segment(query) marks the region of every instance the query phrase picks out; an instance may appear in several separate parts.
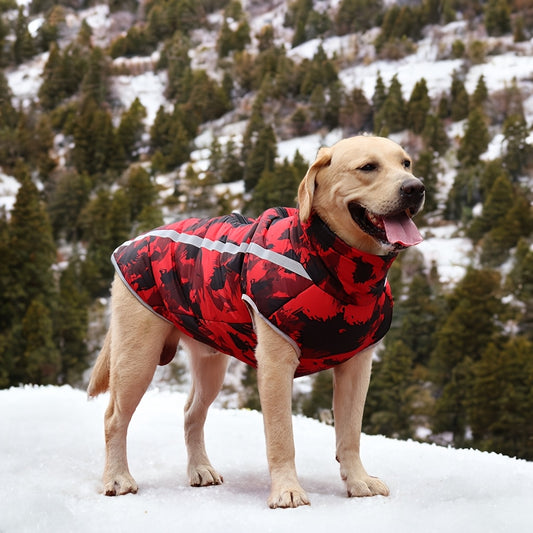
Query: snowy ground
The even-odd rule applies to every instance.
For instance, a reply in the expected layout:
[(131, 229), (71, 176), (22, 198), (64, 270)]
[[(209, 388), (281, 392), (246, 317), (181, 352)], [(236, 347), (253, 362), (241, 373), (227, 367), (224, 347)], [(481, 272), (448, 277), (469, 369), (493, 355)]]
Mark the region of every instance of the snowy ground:
[(363, 458), (368, 470), (386, 480), (391, 490), (389, 498), (346, 499), (334, 457), (334, 431), (332, 427), (300, 417), (294, 419), (298, 471), (312, 501), (312, 506), (293, 510), (271, 510), (267, 508), (268, 482), (261, 415), (257, 412), (213, 409), (208, 419), (206, 437), (212, 460), (226, 478), (220, 487), (192, 488), (187, 485), (182, 427), (183, 394), (152, 389), (141, 403), (130, 428), (130, 465), (140, 487), (139, 494), (109, 499), (99, 493), (103, 456), (102, 418), (107, 402), (106, 396), (87, 402), (84, 392), (66, 387), (27, 387), (0, 391), (0, 533), (36, 532), (151, 531), (157, 532), (176, 531), (251, 533), (290, 531), (323, 532), (329, 530), (387, 532), (443, 532), (496, 533), (529, 531), (532, 523), (531, 504), (533, 500), (533, 463), (471, 450), (453, 450), (430, 445), (364, 436), (362, 444)]

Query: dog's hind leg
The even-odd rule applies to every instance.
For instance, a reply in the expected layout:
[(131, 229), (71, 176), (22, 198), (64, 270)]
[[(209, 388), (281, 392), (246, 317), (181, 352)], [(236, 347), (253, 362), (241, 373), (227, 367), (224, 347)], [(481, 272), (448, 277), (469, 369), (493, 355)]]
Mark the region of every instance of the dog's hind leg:
[(137, 492), (137, 485), (128, 468), (126, 444), (128, 426), (132, 416), (152, 379), (161, 354), (170, 343), (177, 345), (178, 335), (174, 327), (141, 305), (123, 284), (120, 280), (116, 279), (113, 286), (112, 315), (111, 319), (110, 374), (110, 400), (105, 416), (106, 461), (103, 478), (105, 494), (110, 496)]
[(221, 484), (223, 479), (211, 465), (206, 452), (204, 438), (204, 425), (209, 407), (218, 394), (222, 386), (228, 362), (229, 357), (201, 343), (189, 338), (182, 338), (182, 343), (189, 353), (192, 378), (192, 388), (185, 407), (184, 418), (185, 439), (188, 455), (188, 475), (191, 486), (204, 486)]

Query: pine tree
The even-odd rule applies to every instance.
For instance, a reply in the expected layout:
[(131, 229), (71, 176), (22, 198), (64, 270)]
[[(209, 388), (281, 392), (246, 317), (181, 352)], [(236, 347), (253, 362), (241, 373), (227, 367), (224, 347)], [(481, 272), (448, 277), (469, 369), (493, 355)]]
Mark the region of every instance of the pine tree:
[(481, 75), (478, 80), (477, 84), (471, 99), (471, 103), (473, 107), (483, 107), (488, 99), (488, 90), (486, 85), (485, 80), (483, 75)]
[[(231, 1), (226, 7), (224, 11), (224, 16), (223, 23), (217, 41), (217, 49), (220, 58), (227, 57), (230, 52), (237, 50), (244, 50), (246, 46), (250, 41), (250, 29), (247, 21), (244, 15), (240, 1)], [(236, 29), (232, 30), (229, 23), (230, 20), (238, 23)]]
[(363, 91), (359, 88), (355, 88), (344, 100), (344, 104), (340, 113), (340, 126), (349, 133), (359, 133), (372, 130), (373, 122), (373, 110)]
[(108, 62), (109, 58), (102, 49), (98, 47), (94, 47), (90, 54), (87, 65), (87, 70), (81, 84), (81, 88), (84, 99), (90, 99), (100, 106), (106, 102), (108, 98), (109, 90), (108, 84), (109, 72)]
[(447, 135), (442, 119), (432, 114), (426, 116), (424, 129), (422, 132), (422, 136), (426, 150), (438, 153), (439, 155), (443, 155), (448, 149), (450, 145), (450, 141)]
[(500, 295), (500, 274), (494, 271), (469, 269), (448, 299), (449, 310), (446, 318), (436, 332), (436, 344), (431, 356), (430, 364), (431, 380), (436, 389), (435, 415), (433, 419), (433, 425), (436, 432), (449, 431), (454, 434), (454, 444), (463, 444), (467, 422), (466, 405), (467, 391), (471, 385), (472, 375), (472, 364), (479, 360), (481, 354), (487, 345), (501, 334), (498, 319), (505, 310)]
[(502, 349), (490, 343), (474, 367), (473, 386), (469, 389), (468, 406), (468, 414), (475, 444), (482, 449), (498, 452), (531, 460), (533, 456), (533, 422), (531, 416), (533, 405), (533, 361), (531, 357), (533, 350), (533, 344), (523, 337), (514, 337)]
[(243, 167), (242, 162), (236, 151), (236, 145), (231, 137), (225, 145), (224, 154), (224, 158), (221, 164), (221, 168), (220, 170), (222, 183), (231, 183), (243, 179)]
[(315, 122), (319, 128), (324, 124), (325, 113), (326, 99), (323, 86), (321, 85), (316, 85), (311, 94), (309, 99), (310, 105), (311, 117), (314, 123)]
[(482, 264), (493, 267), (498, 266), (508, 259), (510, 250), (516, 245), (522, 236), (529, 236), (533, 230), (533, 222), (531, 205), (529, 201), (526, 197), (518, 197), (502, 219), (490, 230), (483, 240), (482, 245), (482, 250), (480, 258)]
[(328, 97), (326, 105), (325, 114), (324, 118), (326, 127), (333, 129), (337, 128), (339, 124), (341, 105), (344, 98), (345, 97), (342, 84), (339, 82), (334, 82), (329, 85), (328, 92)]
[(158, 197), (158, 191), (155, 183), (153, 183), (149, 173), (142, 166), (136, 166), (131, 168), (128, 174), (127, 181), (124, 189), (127, 196), (130, 209), (130, 216), (131, 220), (137, 220), (144, 208), (151, 205), (155, 204)]
[(80, 174), (74, 170), (57, 173), (57, 181), (54, 187), (49, 194), (47, 207), (54, 235), (56, 239), (63, 237), (69, 242), (77, 242), (81, 237), (81, 231), (82, 223), (80, 215), (87, 204), (89, 200), (92, 187), (92, 182), (90, 178), (87, 174)]
[(219, 84), (209, 77), (205, 70), (194, 70), (190, 80), (191, 89), (189, 97), (183, 108), (185, 115), (193, 119), (196, 128), (198, 124), (221, 117), (225, 113), (231, 109), (231, 103), (228, 98), (227, 94)]
[(175, 99), (179, 103), (184, 103), (190, 98), (190, 86), (188, 86), (188, 80), (191, 75), (191, 64), (188, 52), (190, 48), (190, 42), (186, 35), (180, 32), (176, 32), (164, 47), (158, 64), (158, 68), (166, 68), (168, 73), (167, 78), (167, 86), (165, 92), (165, 96), (169, 99)]
[(5, 207), (0, 207), (0, 257), (3, 259), (0, 262), (0, 390), (9, 387), (11, 383), (10, 378), (11, 368), (15, 363), (9, 350), (10, 340), (11, 335), (10, 328), (12, 321), (12, 317), (7, 298), (7, 289), (11, 283), (11, 277), (7, 260), (9, 256), (9, 227)]
[(492, 36), (499, 36), (511, 32), (511, 20), (509, 4), (507, 0), (489, 0), (485, 9), (485, 26), (488, 34)]
[(14, 165), (18, 156), (18, 144), (16, 141), (16, 127), (19, 120), (19, 115), (12, 105), (11, 99), (12, 95), (11, 90), (1, 69), (0, 71), (0, 160), (5, 171), (9, 171)]
[(39, 191), (25, 170), (21, 169), (20, 177), (21, 185), (18, 191), (16, 201), (12, 211), (9, 227), (9, 254), (6, 261), (9, 266), (11, 282), (7, 289), (9, 306), (14, 319), (21, 319), (25, 315), (30, 304), (38, 298), (42, 297), (44, 302), (52, 302), (55, 291), (52, 268), (56, 258), (56, 250), (48, 217), (40, 197)]
[(313, 11), (313, 4), (312, 0), (296, 0), (289, 5), (289, 9), (285, 19), (284, 25), (289, 26), (294, 28), (294, 32), (292, 42), (292, 47), (295, 47), (308, 40), (306, 29), (310, 13)]
[(294, 136), (301, 136), (305, 135), (310, 132), (309, 125), (309, 118), (308, 114), (304, 108), (299, 105), (289, 119), (294, 130)]
[(472, 222), (469, 232), (469, 236), (475, 240), (479, 240), (483, 235), (499, 225), (513, 205), (515, 197), (512, 184), (509, 179), (505, 174), (501, 174), (494, 183), (485, 201), (482, 214)]
[(382, 0), (342, 0), (339, 6), (335, 19), (335, 25), (338, 35), (344, 35), (349, 33), (353, 33), (370, 29), (376, 25), (378, 18), (381, 14), (383, 9), (383, 4)]
[(2, 16), (0, 16), (0, 68), (4, 67), (9, 63), (8, 50), (6, 44), (6, 37), (8, 36), (9, 32), (8, 24), (4, 20)]
[[(9, 327), (12, 318), (7, 299), (7, 290), (11, 282), (11, 277), (7, 259), (9, 256), (9, 226), (5, 206), (0, 207), (0, 255), (3, 259), (0, 263), (0, 354), (2, 353), (3, 347), (3, 334)], [(2, 388), (2, 370), (0, 370), (0, 388)], [(0, 357), (0, 369), (5, 367), (1, 363), (1, 354)]]
[(316, 52), (311, 61), (306, 63), (306, 66), (302, 69), (304, 73), (299, 90), (299, 94), (305, 96), (310, 96), (317, 85), (321, 85), (325, 89), (338, 81), (338, 76), (336, 67), (333, 61), (329, 59), (323, 47), (320, 44)]
[(18, 121), (18, 114), (12, 103), (12, 92), (3, 71), (0, 69), (0, 133), (6, 131), (15, 127)]
[(468, 117), (469, 111), (469, 97), (463, 82), (455, 71), (452, 77), (450, 100), (450, 113), (453, 121), (460, 121)]
[(83, 19), (79, 29), (76, 41), (78, 44), (85, 48), (92, 48), (92, 37), (93, 33), (91, 27), (85, 19)]
[(82, 266), (82, 278), (86, 289), (92, 297), (102, 296), (108, 294), (110, 284), (113, 274), (113, 268), (109, 257), (115, 248), (130, 237), (131, 222), (130, 217), (130, 208), (126, 200), (126, 196), (123, 191), (118, 191), (113, 195), (105, 189), (99, 189), (94, 197), (85, 208), (81, 216), (83, 223), (83, 238), (86, 242), (87, 251), (85, 260)]
[[(413, 277), (408, 289), (407, 297), (400, 303), (403, 316), (399, 330), (403, 342), (412, 352), (412, 359), (414, 364), (427, 366), (433, 348), (435, 344), (435, 335), (438, 324), (441, 318), (442, 310), (434, 290), (427, 276), (423, 273), (417, 273)], [(402, 335), (407, 331), (411, 332), (409, 336)]]
[(529, 340), (533, 341), (533, 252), (528, 239), (523, 238), (518, 241), (513, 267), (507, 278), (507, 285), (512, 294), (520, 301), (522, 308), (519, 313), (518, 320), (518, 328), (520, 334), (526, 336)]
[(22, 321), (22, 334), (24, 341), (23, 362), (25, 369), (24, 382), (40, 385), (57, 383), (61, 367), (61, 358), (58, 350), (54, 343), (53, 334), (53, 325), (49, 309), (43, 302), (41, 297), (37, 297), (30, 304)]
[(136, 96), (127, 112), (123, 113), (116, 134), (118, 143), (121, 147), (127, 160), (131, 161), (136, 159), (136, 151), (139, 147), (144, 129), (144, 125), (143, 121), (146, 117), (146, 109)]
[(407, 104), (407, 109), (406, 126), (416, 134), (420, 134), (423, 132), (428, 114), (431, 105), (426, 80), (423, 78), (415, 84), (409, 100)]
[(525, 174), (527, 168), (533, 157), (533, 149), (528, 141), (530, 130), (525, 119), (522, 115), (511, 115), (506, 118), (503, 127), (503, 133), (506, 143), (506, 149), (503, 161), (505, 167), (514, 180)]
[(13, 56), (16, 64), (20, 64), (26, 60), (34, 56), (37, 52), (33, 37), (30, 35), (28, 28), (28, 21), (24, 14), (23, 7), (19, 7), (18, 14), (15, 26), (15, 38), (12, 50)]
[[(39, 193), (25, 169), (18, 167), (16, 175), (21, 183), (7, 229), (6, 244), (2, 259), (7, 276), (4, 280), (3, 292), (1, 296), (2, 312), (0, 316), (2, 320), (2, 335), (0, 341), (0, 358), (4, 367), (4, 384), (7, 378), (9, 385), (32, 382), (38, 383), (51, 382), (55, 379), (56, 351), (53, 341), (51, 325), (51, 313), (55, 306), (56, 291), (52, 266), (56, 257), (56, 251), (48, 218), (40, 199)], [(28, 331), (33, 325), (34, 333)]]
[(449, 192), (446, 202), (445, 216), (452, 220), (461, 220), (468, 222), (472, 217), (472, 208), (482, 200), (481, 185), (481, 176), (484, 164), (480, 164), (471, 166), (459, 167), (452, 186)]
[[(378, 71), (376, 82), (372, 99), (372, 106), (375, 116), (381, 110), (387, 98), (387, 89), (383, 80), (380, 72)], [(374, 124), (374, 130), (376, 130), (375, 123)]]
[(64, 99), (66, 95), (63, 89), (62, 54), (57, 44), (53, 43), (50, 47), (48, 59), (43, 70), (43, 82), (40, 87), (38, 93), (41, 105), (46, 109), (52, 109)]
[(274, 170), (275, 159), (277, 155), (277, 148), (276, 137), (272, 126), (267, 125), (258, 132), (257, 138), (245, 162), (244, 180), (246, 191), (252, 191), (257, 184), (263, 172)]
[(479, 108), (474, 108), (469, 114), (464, 135), (461, 140), (457, 155), (459, 162), (465, 166), (472, 166), (478, 163), (481, 155), (487, 150), (490, 139), (490, 135), (488, 130), (486, 118), (483, 113)]
[(250, 210), (256, 216), (260, 213), (269, 208), (278, 206), (287, 207), (294, 207), (296, 203), (297, 189), (302, 177), (299, 173), (299, 170), (291, 164), (285, 158), (284, 164), (277, 165), (271, 170), (267, 170), (263, 171), (257, 184), (253, 191), (253, 195), (250, 204)]
[(523, 42), (527, 40), (527, 35), (525, 31), (525, 24), (523, 16), (519, 16), (515, 18), (513, 32), (513, 39), (515, 43)]
[(321, 419), (321, 414), (326, 410), (331, 410), (332, 406), (333, 388), (333, 381), (332, 370), (318, 373), (314, 378), (311, 392), (303, 402), (301, 407), (303, 416), (304, 415), (311, 418)]
[(261, 407), (257, 384), (257, 371), (253, 366), (246, 365), (243, 378), (241, 381), (240, 407), (257, 411), (261, 411)]
[(414, 168), (415, 174), (423, 180), (426, 191), (424, 207), (424, 213), (429, 213), (437, 209), (438, 205), (437, 199), (438, 187), (438, 174), (440, 171), (439, 161), (435, 156), (435, 152), (428, 150), (424, 150), (419, 155)]
[(67, 98), (73, 95), (77, 92), (84, 77), (87, 71), (88, 65), (87, 51), (75, 43), (68, 45), (62, 52), (54, 42), (50, 48), (48, 60), (44, 68), (43, 77), (43, 82), (40, 87), (38, 93), (41, 106), (47, 110), (53, 109), (61, 103)]
[(81, 268), (81, 262), (76, 252), (69, 262), (68, 266), (61, 274), (59, 284), (59, 302), (55, 317), (55, 335), (57, 339), (56, 343), (59, 348), (61, 356), (61, 380), (67, 383), (76, 384), (81, 377), (82, 372), (88, 367), (88, 354), (87, 341), (89, 297), (82, 283)]
[(119, 150), (110, 112), (100, 107), (96, 100), (89, 98), (83, 102), (80, 111), (80, 115), (74, 127), (74, 141), (75, 145), (72, 154), (73, 160), (78, 173), (86, 173), (92, 176), (103, 176), (108, 173), (119, 170), (123, 167), (123, 152)]
[(161, 105), (157, 113), (153, 124), (150, 130), (150, 144), (153, 154), (152, 163), (154, 171), (160, 171), (164, 172), (172, 169), (186, 162), (189, 157), (191, 141), (195, 131), (195, 127), (185, 115), (182, 108), (176, 105), (172, 113), (167, 113)]
[(15, 130), (11, 132), (10, 137), (11, 143), (11, 151), (7, 153), (3, 164), (7, 167), (12, 166), (14, 169), (19, 161), (24, 161), (31, 170), (39, 170), (40, 176), (43, 181), (46, 181), (50, 172), (55, 167), (56, 163), (49, 155), (53, 146), (53, 140), (54, 136), (51, 125), (50, 118), (46, 115), (40, 115), (33, 103), (25, 114), (22, 110), (18, 114), (18, 121)]
[(384, 131), (391, 133), (402, 131), (406, 126), (406, 105), (403, 98), (401, 85), (396, 75), (392, 79), (389, 88), (387, 96), (380, 110), (375, 114), (374, 125), (376, 135)]
[(446, 95), (442, 94), (439, 99), (439, 101), (437, 107), (437, 117), (442, 120), (445, 120), (449, 118), (451, 112), (450, 108), (450, 104)]
[(439, 24), (441, 21), (444, 8), (442, 0), (426, 0), (422, 3), (423, 17), (426, 24)]
[(400, 339), (398, 341), (387, 343), (385, 350), (380, 353), (381, 360), (373, 367), (373, 376), (368, 397), (363, 425), (364, 431), (382, 434), (399, 438), (408, 438), (412, 436), (412, 427), (413, 403), (417, 395), (417, 389), (413, 375), (413, 364), (414, 354)]
[(128, 30), (126, 35), (121, 35), (111, 43), (109, 54), (113, 59), (123, 56), (126, 57), (130, 57), (148, 55), (154, 51), (155, 43), (151, 40), (145, 27), (132, 26)]

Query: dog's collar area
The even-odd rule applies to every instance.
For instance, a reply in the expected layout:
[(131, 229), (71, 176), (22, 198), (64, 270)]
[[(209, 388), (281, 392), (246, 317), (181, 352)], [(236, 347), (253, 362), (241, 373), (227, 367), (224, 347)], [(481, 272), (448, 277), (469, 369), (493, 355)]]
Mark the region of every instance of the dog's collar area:
[(385, 289), (388, 270), (397, 256), (397, 250), (385, 256), (374, 255), (359, 250), (350, 246), (340, 239), (314, 211), (307, 222), (301, 224), (302, 235), (316, 260), (303, 265), (315, 284), (345, 303), (351, 303), (355, 301), (359, 304), (364, 305), (374, 302), (377, 295), (381, 294)]
[(368, 258), (369, 261), (379, 263), (384, 262), (390, 265), (386, 267), (388, 269), (398, 254), (398, 250), (394, 250), (384, 255), (377, 255), (365, 252), (353, 247), (346, 243), (330, 229), (328, 225), (323, 221), (317, 213), (313, 211), (307, 222), (301, 224), (305, 234), (311, 238), (313, 245), (317, 245), (324, 250), (333, 248), (338, 253), (348, 257)]

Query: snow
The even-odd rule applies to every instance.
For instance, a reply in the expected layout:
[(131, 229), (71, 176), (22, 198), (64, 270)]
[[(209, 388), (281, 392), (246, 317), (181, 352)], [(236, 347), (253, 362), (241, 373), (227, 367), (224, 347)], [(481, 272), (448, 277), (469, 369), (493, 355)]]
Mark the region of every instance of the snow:
[(437, 62), (432, 60), (421, 59), (416, 55), (411, 55), (400, 61), (396, 62), (379, 60), (367, 65), (361, 64), (346, 69), (340, 72), (339, 78), (349, 90), (356, 87), (361, 88), (367, 98), (371, 99), (374, 93), (377, 78), (380, 74), (385, 85), (389, 86), (392, 79), (395, 75), (402, 86), (404, 98), (408, 98), (417, 82), (423, 77), (426, 81), (430, 97), (436, 97), (448, 90), (451, 85), (452, 75), (454, 71), (459, 69), (461, 65), (461, 60), (446, 60)]
[(20, 184), (14, 177), (6, 175), (0, 171), (0, 208), (4, 208), (7, 212), (11, 211), (15, 203), (18, 190), (20, 188)]
[(292, 162), (297, 151), (299, 151), (300, 155), (310, 164), (315, 160), (319, 148), (323, 146), (330, 146), (342, 139), (343, 135), (341, 129), (336, 129), (323, 134), (317, 133), (302, 137), (295, 138), (279, 142), (277, 147), (278, 151), (278, 157), (282, 162), (285, 158)]
[(457, 229), (455, 225), (451, 224), (445, 226), (429, 228), (430, 236), (417, 245), (417, 250), (422, 253), (427, 268), (431, 267), (433, 263), (436, 265), (439, 276), (439, 281), (444, 284), (455, 284), (463, 278), (469, 265), (471, 264), (471, 256), (473, 252), (473, 246), (471, 240), (467, 238), (453, 236)]
[(266, 504), (269, 480), (266, 462), (261, 414), (252, 411), (212, 409), (207, 421), (206, 439), (213, 463), (221, 469), (226, 482), (218, 487), (196, 488), (188, 487), (182, 425), (185, 394), (152, 388), (145, 396), (132, 420), (129, 437), (130, 467), (139, 484), (139, 494), (108, 498), (100, 493), (100, 477), (104, 459), (102, 418), (107, 402), (106, 395), (88, 403), (84, 392), (66, 387), (25, 387), (0, 391), (0, 480), (0, 529), (3, 533), (123, 531), (134, 532), (159, 531), (234, 532), (305, 531), (309, 533), (338, 530), (408, 533), (420, 531), (485, 533), (529, 530), (531, 523), (531, 503), (533, 496), (533, 463), (494, 454), (470, 450), (456, 450), (424, 444), (363, 435), (362, 442), (363, 459), (369, 471), (387, 481), (391, 490), (391, 496), (360, 499), (347, 499), (334, 457), (334, 429), (311, 419), (294, 417), (294, 426), (299, 476), (312, 501), (312, 506), (290, 510), (269, 510)]
[(42, 73), (48, 60), (49, 52), (40, 54), (20, 65), (15, 69), (6, 69), (5, 75), (13, 95), (13, 104), (16, 108), (21, 104), (25, 107), (29, 105), (31, 101), (35, 100), (39, 89), (42, 83)]
[[(164, 95), (167, 82), (167, 74), (163, 71), (156, 72), (148, 71), (135, 76), (120, 75), (115, 77), (113, 81), (113, 89), (122, 103), (125, 109), (129, 109), (135, 98), (139, 98), (140, 102), (146, 108), (146, 116), (145, 123), (149, 125), (153, 124), (158, 110), (162, 106), (166, 109), (170, 106)], [(114, 62), (119, 65), (119, 61)], [(132, 63), (131, 59), (128, 64)]]

